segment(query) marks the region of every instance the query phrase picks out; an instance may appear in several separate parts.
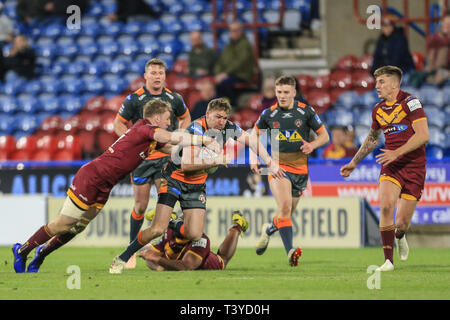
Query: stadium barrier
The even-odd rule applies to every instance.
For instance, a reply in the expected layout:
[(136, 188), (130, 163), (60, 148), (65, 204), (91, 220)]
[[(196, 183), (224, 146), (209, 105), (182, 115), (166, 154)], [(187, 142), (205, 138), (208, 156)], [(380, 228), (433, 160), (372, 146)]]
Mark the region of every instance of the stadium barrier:
[[(362, 209), (361, 202), (358, 198), (343, 198), (320, 197), (302, 199), (292, 218), (293, 225), (294, 243), (307, 247), (357, 248), (364, 244), (362, 222), (366, 220), (361, 218)], [(207, 216), (205, 228), (205, 233), (209, 236), (212, 246), (217, 248), (225, 237), (231, 224), (232, 211), (239, 210), (249, 222), (249, 229), (239, 241), (239, 247), (253, 247), (260, 236), (260, 230), (263, 223), (272, 220), (276, 211), (275, 200), (271, 197), (263, 197), (256, 199), (251, 199), (240, 197), (208, 197), (207, 202)], [(110, 198), (103, 210), (90, 224), (86, 230), (70, 243), (74, 246), (126, 246), (129, 241), (129, 221), (130, 209), (133, 203), (133, 198)], [(49, 197), (48, 202), (48, 219), (51, 220), (56, 217), (64, 199)], [(281, 239), (277, 233), (271, 241), (271, 247), (283, 247)], [(179, 207), (174, 210), (179, 212)]]

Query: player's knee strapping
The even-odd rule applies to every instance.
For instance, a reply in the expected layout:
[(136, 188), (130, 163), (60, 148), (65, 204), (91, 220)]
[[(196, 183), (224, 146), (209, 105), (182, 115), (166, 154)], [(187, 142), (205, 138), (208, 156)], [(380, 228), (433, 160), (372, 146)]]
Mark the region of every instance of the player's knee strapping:
[(72, 227), (69, 231), (70, 233), (74, 234), (78, 234), (85, 230), (85, 229), (90, 222), (92, 220), (83, 216), (76, 224), (76, 225)]

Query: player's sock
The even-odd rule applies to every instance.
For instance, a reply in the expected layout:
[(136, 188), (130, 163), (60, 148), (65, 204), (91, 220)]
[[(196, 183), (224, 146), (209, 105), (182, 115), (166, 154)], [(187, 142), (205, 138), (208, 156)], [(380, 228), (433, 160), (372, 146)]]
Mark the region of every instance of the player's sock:
[(169, 224), (169, 228), (170, 228), (175, 232), (175, 236), (179, 238), (184, 238), (185, 236), (184, 225), (184, 221), (182, 220), (172, 220)]
[(133, 209), (131, 213), (130, 222), (130, 244), (135, 238), (136, 240), (137, 235), (141, 228), (143, 223), (143, 219), (145, 215), (146, 214), (140, 214), (142, 215), (137, 214), (134, 209)]
[(270, 224), (268, 228), (266, 228), (266, 233), (269, 237), (270, 236), (275, 233), (275, 232), (279, 230), (278, 229), (276, 226), (277, 216), (275, 216), (273, 220)]
[(389, 225), (391, 226), (380, 227), (380, 231), (382, 242), (385, 259), (386, 260), (390, 260), (392, 264), (393, 262), (394, 264), (393, 257), (393, 249), (394, 245), (395, 235), (394, 225)]
[(273, 223), (277, 230), (279, 230), (280, 235), (283, 242), (283, 244), (287, 253), (293, 248), (293, 237), (292, 226), (292, 222), (290, 218), (281, 218), (275, 217)]
[(405, 231), (404, 231), (397, 229), (395, 231), (395, 237), (398, 239), (404, 238), (402, 237), (405, 235)]
[(67, 243), (71, 240), (76, 236), (76, 234), (69, 232), (66, 233), (57, 235), (52, 238), (47, 245), (43, 248), (42, 249), (40, 253), (41, 257), (45, 257), (62, 246)]
[(21, 247), (18, 251), (18, 253), (22, 258), (26, 258), (29, 253), (35, 248), (40, 245), (46, 242), (53, 237), (50, 232), (47, 225), (44, 225), (33, 234)]
[(233, 223), (230, 229), (230, 230), (234, 228), (235, 229), (239, 231), (240, 234), (242, 230), (242, 229), (241, 225), (237, 223)]
[(138, 232), (137, 236), (129, 245), (126, 249), (119, 257), (122, 261), (128, 261), (132, 255), (143, 247), (149, 243), (143, 241), (141, 236), (141, 232)]

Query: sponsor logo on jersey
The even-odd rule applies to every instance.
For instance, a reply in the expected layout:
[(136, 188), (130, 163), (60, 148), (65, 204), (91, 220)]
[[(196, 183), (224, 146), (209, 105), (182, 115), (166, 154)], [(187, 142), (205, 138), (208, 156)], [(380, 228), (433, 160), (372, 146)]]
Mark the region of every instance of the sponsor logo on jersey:
[(278, 113), (278, 109), (276, 109), (270, 114), (270, 118), (272, 118)]
[(201, 135), (203, 135), (204, 134), (203, 129), (201, 126), (195, 123), (191, 126), (191, 128), (192, 130), (197, 133)]
[(399, 124), (401, 125), (390, 125), (383, 130), (384, 134), (386, 135), (390, 135), (399, 133), (405, 131), (408, 127), (407, 125), (403, 125)]
[(273, 128), (279, 128), (280, 127), (280, 123), (276, 121), (274, 122), (273, 123)]
[(297, 108), (298, 113), (299, 111), (303, 116), (305, 113), (301, 108)]
[(196, 241), (192, 241), (191, 244), (192, 247), (199, 247), (206, 248), (207, 244), (207, 239), (203, 238), (200, 239)]
[(132, 99), (132, 94), (130, 94), (126, 97), (126, 101), (127, 99), (128, 101)]
[(201, 194), (199, 197), (199, 199), (204, 205), (206, 203), (206, 199), (205, 195)]
[(322, 124), (322, 122), (318, 115), (316, 113), (315, 118), (318, 124)]
[(172, 95), (167, 92), (164, 93), (172, 100), (174, 99), (174, 96)]
[(418, 99), (414, 99), (412, 100), (408, 102), (407, 101), (407, 106), (408, 106), (411, 112), (413, 112), (415, 110), (422, 108), (422, 106), (419, 100)]
[(285, 131), (280, 131), (277, 137), (276, 136), (276, 140), (281, 141), (296, 142), (300, 142), (302, 139), (301, 135), (296, 131), (294, 130), (283, 130)]
[(291, 118), (294, 116), (290, 113), (284, 113), (282, 116), (283, 119)]
[(298, 118), (295, 122), (295, 124), (297, 127), (301, 127), (302, 123), (303, 122), (299, 119)]
[(141, 101), (146, 97), (146, 94), (142, 94), (144, 95), (139, 96), (138, 100)]

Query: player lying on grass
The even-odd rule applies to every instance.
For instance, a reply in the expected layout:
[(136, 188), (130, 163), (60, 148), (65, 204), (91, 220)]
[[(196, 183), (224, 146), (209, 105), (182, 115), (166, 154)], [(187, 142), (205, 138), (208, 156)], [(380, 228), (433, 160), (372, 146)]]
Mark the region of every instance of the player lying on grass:
[(25, 273), (26, 260), (29, 253), (35, 248), (52, 239), (46, 246), (39, 247), (34, 258), (28, 266), (27, 272), (37, 272), (45, 256), (69, 241), (77, 234), (83, 231), (91, 220), (95, 218), (107, 201), (111, 190), (115, 184), (132, 171), (146, 158), (151, 151), (157, 149), (171, 153), (171, 145), (187, 146), (192, 145), (206, 145), (219, 153), (221, 147), (215, 140), (209, 137), (200, 137), (191, 135), (185, 132), (170, 132), (166, 130), (170, 123), (171, 108), (169, 104), (160, 100), (153, 100), (145, 105), (144, 118), (138, 121), (99, 157), (81, 167), (75, 176), (71, 185), (67, 192), (67, 196), (59, 215), (55, 220), (43, 226), (22, 245), (17, 242), (12, 249), (14, 256), (14, 268), (17, 273)]
[[(204, 233), (199, 240), (194, 241), (190, 241), (184, 238), (178, 233), (172, 229), (170, 224), (160, 241), (155, 245), (150, 245), (147, 249), (146, 247), (137, 255), (145, 260), (148, 267), (153, 270), (159, 271), (168, 270), (166, 271), (207, 270), (223, 270), (226, 266), (233, 256), (236, 250), (240, 233), (248, 230), (248, 222), (237, 210), (232, 217), (233, 224), (229, 230), (228, 234), (220, 246), (216, 254), (210, 250), (210, 240)], [(182, 223), (182, 219), (176, 222)]]

